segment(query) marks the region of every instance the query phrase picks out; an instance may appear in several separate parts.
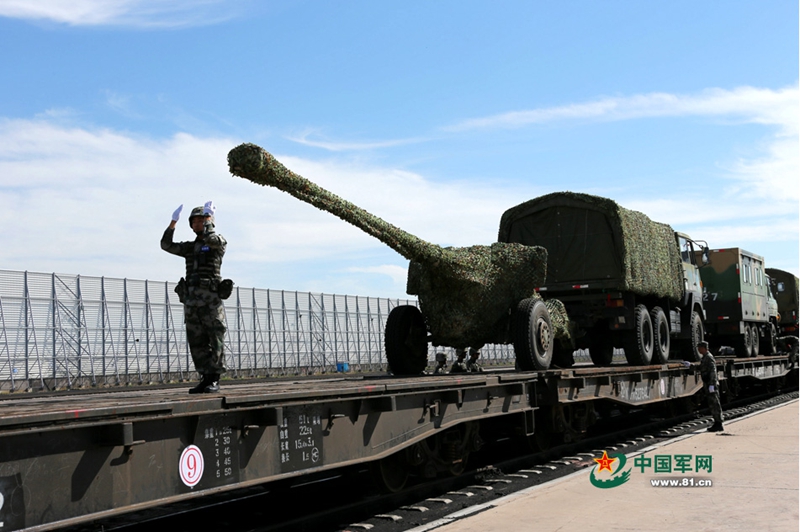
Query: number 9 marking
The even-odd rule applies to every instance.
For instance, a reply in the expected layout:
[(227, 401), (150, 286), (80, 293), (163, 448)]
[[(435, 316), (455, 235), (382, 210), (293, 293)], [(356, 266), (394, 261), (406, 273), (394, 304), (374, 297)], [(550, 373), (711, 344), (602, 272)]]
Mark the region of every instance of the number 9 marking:
[(189, 487), (193, 487), (199, 482), (202, 477), (204, 468), (204, 461), (202, 453), (197, 446), (192, 445), (183, 450), (181, 455), (179, 465), (179, 471), (182, 482)]

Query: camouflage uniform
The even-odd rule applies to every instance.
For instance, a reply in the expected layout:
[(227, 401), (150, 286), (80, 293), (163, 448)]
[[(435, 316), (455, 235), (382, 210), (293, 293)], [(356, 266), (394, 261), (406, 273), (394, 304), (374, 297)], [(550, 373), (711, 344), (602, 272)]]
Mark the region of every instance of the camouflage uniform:
[(436, 353), (436, 365), (433, 372), (434, 375), (437, 375), (445, 373), (446, 367), (447, 358), (445, 353), (438, 352), (440, 353)]
[(186, 270), (186, 286), (183, 301), (187, 339), (195, 368), (202, 375), (218, 375), (226, 371), (224, 364), (224, 335), (226, 330), (223, 304), (216, 291), (221, 280), (220, 269), (227, 243), (225, 239), (214, 231), (214, 224), (210, 219), (206, 219), (203, 233), (198, 235), (195, 240), (177, 243), (173, 242), (174, 229), (166, 228), (161, 240), (161, 248), (168, 252), (185, 258)]
[(467, 372), (483, 372), (483, 368), (477, 363), (477, 359), (478, 359), (480, 355), (480, 351), (471, 347), (469, 350), (469, 358), (466, 364)]
[(468, 371), (467, 366), (465, 361), (466, 353), (465, 349), (456, 349), (456, 355), (457, 359), (452, 365), (448, 373), (464, 373)]
[[(715, 357), (707, 350), (700, 362), (700, 370), (701, 376), (707, 395), (708, 405), (714, 419), (715, 424), (721, 427), (723, 418), (722, 415), (722, 410), (719, 392), (719, 381), (717, 371)], [(710, 393), (709, 387), (714, 385), (714, 391)]]

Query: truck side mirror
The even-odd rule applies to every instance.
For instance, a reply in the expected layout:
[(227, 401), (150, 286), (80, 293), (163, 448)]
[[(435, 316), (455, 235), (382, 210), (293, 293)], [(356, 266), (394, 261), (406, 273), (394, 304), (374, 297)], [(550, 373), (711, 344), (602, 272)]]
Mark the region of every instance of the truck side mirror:
[(778, 284), (777, 282), (777, 291), (779, 292), (783, 292), (785, 291), (785, 287), (783, 282), (779, 282)]
[(710, 263), (709, 253), (709, 249), (708, 247), (704, 247), (702, 253), (702, 261), (703, 265), (706, 265)]

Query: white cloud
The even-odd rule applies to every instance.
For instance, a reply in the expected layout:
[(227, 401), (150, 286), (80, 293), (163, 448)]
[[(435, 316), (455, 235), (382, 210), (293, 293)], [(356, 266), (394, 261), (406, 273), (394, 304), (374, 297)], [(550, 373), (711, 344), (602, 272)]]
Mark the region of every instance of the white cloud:
[[(678, 229), (682, 226), (696, 227), (708, 241), (730, 241), (723, 234), (744, 238), (781, 239), (798, 240), (797, 216), (800, 199), (800, 145), (798, 141), (798, 119), (800, 115), (800, 91), (796, 86), (777, 90), (748, 87), (740, 87), (732, 90), (708, 89), (696, 94), (680, 95), (661, 93), (605, 98), (587, 102), (554, 107), (511, 112), (463, 121), (446, 129), (456, 132), (486, 129), (517, 128), (531, 125), (570, 120), (618, 121), (648, 118), (685, 117), (710, 117), (735, 124), (750, 123), (770, 126), (774, 129), (756, 146), (750, 146), (750, 153), (733, 161), (718, 162), (721, 176), (729, 183), (721, 189), (712, 192), (699, 185), (697, 194), (687, 190), (681, 197), (647, 199), (635, 196), (636, 191), (623, 191), (617, 199), (626, 207), (642, 211), (654, 219), (669, 223)], [(782, 230), (767, 232), (767, 228), (776, 225), (757, 222), (759, 218), (779, 219)], [(705, 223), (715, 223), (719, 230), (711, 230)], [(719, 226), (720, 221), (729, 225)]]
[(516, 128), (528, 125), (568, 120), (584, 119), (614, 121), (656, 117), (701, 116), (723, 117), (727, 119), (736, 119), (748, 122), (779, 126), (782, 134), (798, 135), (798, 111), (800, 104), (800, 93), (797, 86), (778, 90), (742, 87), (731, 90), (717, 89), (707, 89), (695, 95), (680, 95), (664, 93), (655, 93), (622, 97), (609, 97), (587, 102), (554, 107), (509, 112), (490, 116), (466, 120), (446, 128), (451, 131), (462, 131), (492, 128)]
[(754, 198), (766, 199), (773, 202), (772, 209), (779, 208), (788, 203), (796, 207), (800, 197), (800, 148), (797, 137), (776, 138), (768, 145), (763, 156), (753, 160), (741, 158), (728, 167), (731, 177), (738, 182), (737, 189), (742, 194)]
[(155, 28), (166, 28), (212, 24), (224, 21), (240, 14), (243, 1), (219, 0), (32, 0), (0, 0), (0, 16), (30, 20), (48, 21), (75, 26), (93, 26), (110, 25)]
[(380, 275), (384, 275), (389, 277), (395, 285), (404, 288), (407, 278), (407, 268), (396, 265), (380, 265), (373, 267), (355, 267), (347, 268), (348, 272), (373, 274)]
[(427, 141), (425, 138), (393, 139), (394, 140), (359, 142), (337, 142), (321, 140), (315, 140), (309, 137), (317, 133), (314, 131), (306, 131), (301, 134), (294, 136), (288, 136), (287, 139), (303, 145), (320, 148), (334, 152), (348, 151), (371, 150), (405, 145)]
[[(175, 207), (182, 202), (188, 209), (209, 199), (216, 201), (218, 227), (230, 242), (223, 271), (241, 286), (271, 287), (270, 280), (259, 277), (259, 272), (281, 270), (285, 289), (308, 289), (293, 279), (309, 279), (309, 269), (320, 272), (310, 282), (328, 283), (338, 291), (356, 293), (371, 279), (386, 278), (384, 295), (403, 293), (406, 259), (386, 252), (383, 244), (339, 219), (279, 191), (260, 187), (228, 173), (226, 155), (238, 143), (235, 139), (199, 137), (183, 133), (162, 140), (106, 129), (68, 126), (59, 121), (72, 115), (68, 109), (48, 112), (33, 120), (0, 120), (0, 221), (5, 229), (3, 268), (154, 279), (178, 279), (183, 262), (162, 252), (157, 243)], [(797, 140), (783, 115), (765, 111), (751, 114), (749, 119), (778, 127), (778, 135), (765, 139), (754, 155), (719, 164), (719, 172), (729, 178), (718, 191), (698, 182), (696, 190), (651, 189), (645, 199), (632, 188), (613, 195), (622, 206), (635, 209), (717, 247), (772, 241), (776, 243), (765, 256), (797, 266), (799, 169)], [(439, 245), (464, 246), (494, 242), (500, 215), (509, 207), (551, 190), (524, 183), (474, 182), (438, 182), (414, 172), (359, 163), (342, 157), (316, 161), (275, 153), (287, 167), (362, 208), (419, 237)], [(192, 238), (184, 216), (178, 226), (177, 239)], [(371, 284), (370, 293), (382, 296), (377, 284)], [(355, 266), (356, 257), (371, 257)], [(746, 244), (757, 254), (761, 246)], [(291, 271), (302, 263), (305, 271)], [(336, 271), (326, 269), (335, 261)]]
[[(216, 202), (218, 228), (230, 243), (223, 270), (242, 286), (270, 287), (265, 280), (253, 277), (261, 265), (288, 265), (299, 261), (318, 262), (322, 269), (327, 261), (385, 248), (383, 244), (337, 218), (274, 189), (263, 188), (228, 173), (226, 153), (239, 142), (223, 138), (200, 138), (183, 133), (161, 140), (137, 137), (117, 131), (63, 126), (42, 120), (0, 120), (0, 203), (0, 219), (6, 231), (3, 268), (170, 280), (182, 274), (183, 262), (164, 253), (157, 244), (173, 210), (183, 202), (187, 210), (211, 198)], [(338, 161), (312, 161), (276, 155), (290, 168), (394, 224), (432, 242), (445, 245), (466, 245), (493, 242), (500, 213), (519, 198), (513, 191), (495, 191), (489, 182), (481, 187), (433, 183), (417, 174)], [(364, 270), (388, 275), (396, 281), (407, 260), (397, 255), (397, 265), (385, 267), (385, 256), (377, 265), (363, 264)], [(192, 239), (184, 214), (175, 236), (180, 240)]]

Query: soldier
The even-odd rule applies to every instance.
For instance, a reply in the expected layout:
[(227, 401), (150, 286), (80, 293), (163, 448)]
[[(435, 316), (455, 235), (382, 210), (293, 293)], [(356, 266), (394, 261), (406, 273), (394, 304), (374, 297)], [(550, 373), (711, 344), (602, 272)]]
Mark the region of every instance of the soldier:
[(196, 236), (194, 241), (174, 243), (173, 238), (176, 224), (179, 219), (183, 204), (172, 214), (172, 220), (161, 239), (161, 248), (168, 252), (185, 258), (186, 276), (176, 289), (184, 308), (184, 318), (188, 343), (196, 371), (202, 376), (202, 381), (188, 392), (192, 394), (218, 392), (220, 375), (226, 371), (224, 364), (224, 335), (226, 331), (223, 306), (218, 291), (221, 280), (220, 268), (226, 248), (226, 240), (214, 230), (214, 219), (215, 207), (210, 200), (202, 207), (192, 209), (188, 222)]
[(723, 431), (722, 418), (722, 410), (718, 388), (719, 383), (715, 360), (712, 354), (708, 350), (708, 343), (704, 341), (698, 343), (698, 351), (702, 356), (700, 363), (700, 371), (702, 380), (707, 393), (708, 404), (714, 419), (714, 424), (707, 430), (713, 432)]
[(445, 372), (447, 359), (446, 354), (442, 352), (438, 352), (435, 356), (436, 360), (436, 365), (433, 372), (434, 375), (442, 374)]
[(462, 373), (467, 372), (467, 368), (464, 360), (466, 356), (466, 351), (462, 348), (457, 348), (456, 351), (456, 360), (450, 368), (449, 373)]
[(466, 364), (467, 371), (472, 372), (483, 372), (483, 368), (477, 363), (477, 359), (478, 359), (480, 355), (480, 351), (478, 349), (470, 348), (469, 351), (469, 358)]

